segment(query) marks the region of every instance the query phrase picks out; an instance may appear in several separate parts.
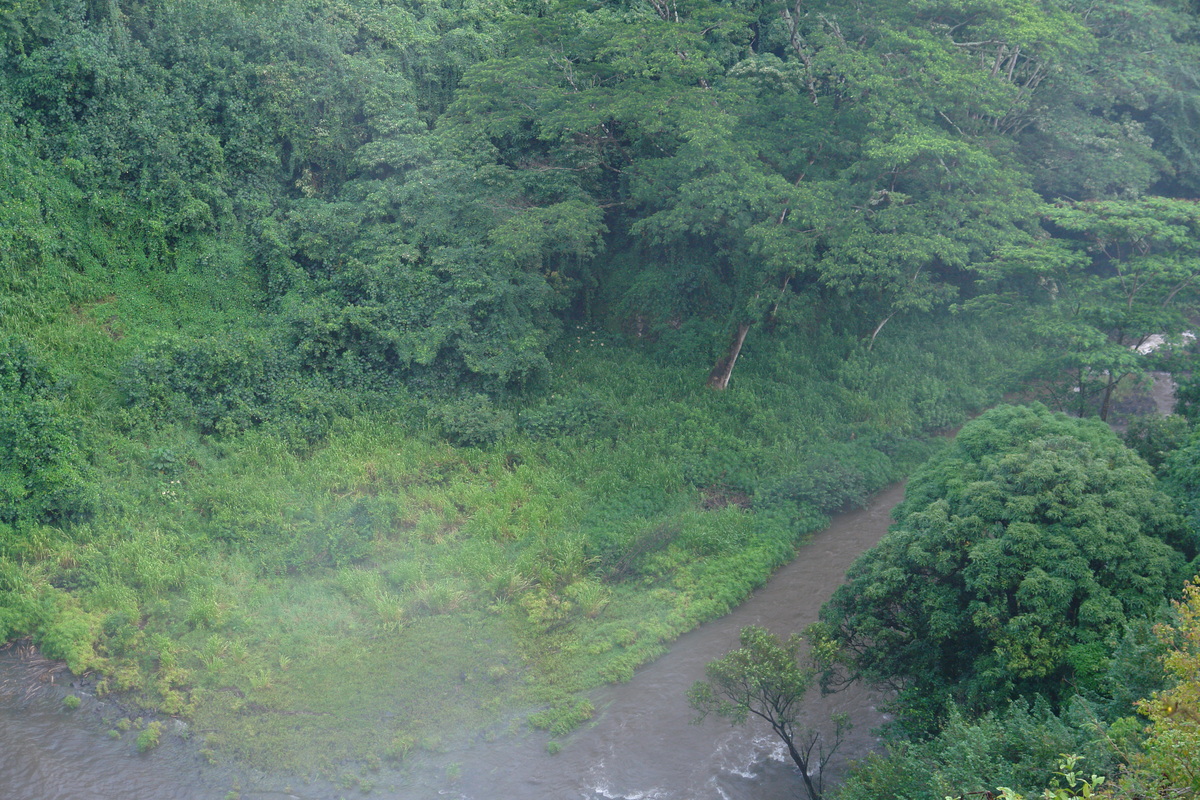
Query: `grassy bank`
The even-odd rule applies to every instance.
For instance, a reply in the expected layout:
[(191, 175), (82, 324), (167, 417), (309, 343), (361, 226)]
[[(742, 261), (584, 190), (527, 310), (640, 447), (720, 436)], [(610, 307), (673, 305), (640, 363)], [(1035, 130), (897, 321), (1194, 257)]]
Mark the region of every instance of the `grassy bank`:
[[(62, 312), (8, 316), (8, 364), (17, 352), (51, 390), (22, 402), (42, 410), (64, 444), (47, 457), (64, 468), (57, 491), (73, 493), (77, 514), (5, 526), (0, 563), (5, 592), (1, 631), (7, 638), (32, 632), (44, 651), (99, 676), (99, 692), (127, 692), (150, 709), (191, 719), (213, 759), (235, 758), (258, 766), (334, 774), (347, 764), (403, 763), (408, 754), (534, 725), (562, 735), (592, 714), (582, 691), (604, 682), (625, 680), (681, 633), (729, 610), (761, 583), (840, 507), (857, 504), (930, 454), (927, 433), (955, 424), (1011, 386), (1022, 345), (1004, 328), (946, 317), (938, 330), (895, 327), (868, 353), (855, 341), (815, 332), (752, 337), (727, 392), (704, 389), (707, 362), (678, 356), (669, 342), (633, 342), (583, 324), (562, 336), (541, 390), (522, 396), (446, 395), (383, 384), (355, 392), (285, 369), (245, 278), (170, 281), (145, 280), (94, 286)], [(200, 374), (210, 386), (188, 387)]]

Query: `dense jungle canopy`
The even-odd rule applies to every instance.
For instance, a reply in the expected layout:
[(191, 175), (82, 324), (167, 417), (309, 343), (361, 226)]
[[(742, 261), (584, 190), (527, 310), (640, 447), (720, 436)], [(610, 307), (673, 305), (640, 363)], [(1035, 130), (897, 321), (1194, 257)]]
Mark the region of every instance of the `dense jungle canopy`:
[[(1172, 200), (1200, 189), (1194, 15), (1186, 3), (1144, 0), (968, 2), (612, 3), (35, 2), (6, 2), (2, 125), (6, 175), (4, 264), (9, 295), (28, 293), (33, 274), (52, 266), (81, 277), (121, 270), (218, 270), (233, 253), (196, 254), (198, 242), (218, 239), (252, 261), (254, 303), (272, 316), (270, 351), (285, 352), (297, 367), (342, 381), (466, 386), (489, 392), (535, 385), (565, 321), (602, 317), (641, 337), (665, 337), (714, 357), (713, 385), (725, 386), (743, 339), (762, 326), (828, 325), (872, 342), (895, 315), (913, 315), (1035, 283), (1097, 360), (1120, 358), (1103, 350), (1167, 328), (1192, 291), (1195, 208)], [(1130, 298), (1125, 320), (1100, 312)]]
[[(736, 605), (835, 511), (900, 478), (941, 446), (929, 438), (1012, 392), (1079, 416), (1119, 417), (1149, 368), (1175, 373), (1182, 411), (1194, 415), (1200, 390), (1188, 341), (1200, 293), (1200, 7), (1178, 0), (0, 0), (0, 639), (32, 636), (43, 650), (157, 711), (202, 721), (213, 754), (301, 770), (438, 749), (448, 727), (493, 731), (508, 709), (536, 709), (529, 722), (561, 736), (593, 713), (581, 690), (628, 676), (676, 635)], [(1025, 699), (1068, 675), (1100, 680), (1128, 617), (1151, 614), (1181, 590), (1197, 518), (1187, 420), (1135, 439), (1139, 457), (1089, 432), (1067, 449), (1029, 443), (1029, 470), (1061, 457), (1112, 489), (1105, 508), (1154, 505), (1161, 478), (1178, 516), (1146, 525), (1178, 547), (1152, 570), (1170, 586), (1111, 587), (1099, 627), (1045, 646), (1057, 654), (1015, 676), (946, 658), (927, 676), (942, 691)], [(930, 509), (909, 515), (909, 533), (933, 526), (949, 538), (981, 497), (933, 500), (956, 489), (930, 467), (919, 481)], [(397, 706), (377, 729), (330, 731), (324, 722)], [(1014, 531), (1055, 519), (1021, 520), (994, 498), (989, 507)], [(294, 715), (273, 725), (248, 718), (246, 704)], [(977, 482), (1002, 493), (1005, 478), (984, 463)], [(328, 686), (352, 670), (359, 682), (351, 699)], [(1153, 358), (1137, 351), (1156, 335), (1169, 343)]]

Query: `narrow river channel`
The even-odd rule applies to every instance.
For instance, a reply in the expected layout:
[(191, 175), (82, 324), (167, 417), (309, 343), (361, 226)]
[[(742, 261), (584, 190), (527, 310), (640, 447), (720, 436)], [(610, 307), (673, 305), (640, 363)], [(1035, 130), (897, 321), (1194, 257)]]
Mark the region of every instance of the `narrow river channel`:
[[(598, 712), (594, 723), (571, 736), (557, 755), (546, 753), (544, 735), (532, 735), (450, 753), (422, 779), (410, 777), (402, 789), (376, 788), (370, 797), (403, 799), (432, 797), (468, 800), (779, 800), (800, 797), (800, 779), (770, 731), (757, 727), (735, 728), (716, 718), (695, 726), (684, 693), (703, 674), (705, 665), (736, 646), (741, 627), (757, 623), (785, 636), (812, 622), (855, 558), (882, 538), (889, 524), (891, 508), (903, 497), (903, 487), (897, 484), (876, 496), (867, 508), (838, 515), (829, 528), (813, 537), (796, 558), (734, 612), (681, 637), (662, 658), (639, 671), (629, 683), (601, 688), (592, 697)], [(112, 741), (98, 730), (93, 699), (69, 713), (54, 692), (31, 698), (3, 684), (20, 684), (18, 670), (28, 670), (11, 651), (0, 655), (0, 796), (12, 800), (194, 800), (224, 797), (235, 786), (242, 800), (351, 798), (369, 795), (310, 786), (280, 789), (277, 780), (258, 781), (207, 768), (188, 746), (165, 746), (142, 757), (132, 752), (130, 735)], [(834, 780), (849, 759), (864, 756), (877, 744), (870, 732), (885, 720), (876, 707), (880, 697), (859, 686), (849, 691), (822, 698), (815, 691), (805, 707), (811, 725), (823, 725), (835, 711), (848, 713), (855, 727), (830, 768)]]
[[(686, 690), (704, 675), (705, 665), (737, 646), (740, 628), (754, 623), (786, 636), (816, 620), (820, 606), (828, 599), (858, 555), (878, 542), (889, 526), (891, 509), (904, 497), (899, 483), (878, 494), (867, 508), (838, 515), (828, 529), (814, 536), (797, 557), (734, 612), (682, 636), (663, 657), (639, 671), (630, 683), (602, 688), (593, 697), (598, 711), (596, 723), (574, 735), (560, 753), (552, 756), (544, 752), (544, 738), (535, 738), (459, 755), (463, 771), (452, 793), (468, 800), (549, 800), (613, 798), (632, 800), (781, 800), (799, 797), (802, 791), (797, 773), (776, 739), (765, 727), (734, 728), (722, 720), (711, 719), (700, 725), (688, 724), (694, 716), (685, 699)], [(815, 690), (804, 708), (811, 725), (821, 725), (835, 712), (847, 712), (855, 726), (831, 767), (834, 779), (849, 759), (863, 756), (878, 744), (870, 732), (886, 720), (875, 708), (881, 697), (857, 685), (848, 691), (822, 698)]]

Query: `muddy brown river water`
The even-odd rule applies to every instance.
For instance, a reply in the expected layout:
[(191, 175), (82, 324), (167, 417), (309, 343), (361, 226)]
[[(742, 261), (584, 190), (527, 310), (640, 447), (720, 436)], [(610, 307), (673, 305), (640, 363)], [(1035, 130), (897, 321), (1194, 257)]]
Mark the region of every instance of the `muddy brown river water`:
[[(242, 800), (320, 800), (363, 797), (409, 799), (490, 800), (788, 800), (802, 795), (798, 775), (770, 731), (755, 727), (734, 728), (719, 719), (692, 726), (684, 692), (703, 675), (705, 664), (737, 646), (739, 630), (756, 623), (786, 636), (812, 622), (855, 558), (881, 538), (890, 523), (890, 510), (903, 496), (898, 484), (877, 495), (867, 508), (842, 514), (800, 550), (798, 557), (734, 612), (682, 636), (662, 658), (640, 670), (629, 683), (601, 688), (592, 696), (597, 712), (594, 723), (569, 737), (560, 753), (547, 754), (545, 735), (531, 735), (448, 753), (422, 775), (380, 780), (370, 795), (331, 787), (285, 786), (280, 778), (242, 776), (210, 767), (196, 755), (194, 745), (166, 736), (164, 746), (143, 756), (134, 751), (131, 732), (114, 741), (103, 734), (102, 704), (88, 696), (75, 712), (63, 709), (60, 690), (29, 697), (0, 683), (0, 797), (4, 800), (210, 800), (237, 790)], [(881, 697), (861, 687), (827, 697), (811, 696), (804, 707), (812, 725), (826, 722), (832, 712), (847, 712), (855, 727), (830, 768), (833, 781), (851, 758), (863, 756), (878, 744), (870, 732), (885, 720), (877, 708)], [(26, 668), (11, 650), (0, 655), (0, 680)]]

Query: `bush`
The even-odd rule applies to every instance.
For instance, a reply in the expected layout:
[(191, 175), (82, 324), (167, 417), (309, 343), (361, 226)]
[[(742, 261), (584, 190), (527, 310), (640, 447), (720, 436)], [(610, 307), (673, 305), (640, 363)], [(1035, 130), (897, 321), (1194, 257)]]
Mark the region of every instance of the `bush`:
[[(180, 423), (196, 428), (201, 434), (231, 435), (264, 426), (301, 447), (324, 438), (335, 418), (349, 415), (375, 398), (376, 393), (351, 382), (346, 390), (331, 384), (327, 377), (302, 374), (295, 357), (287, 353), (275, 340), (236, 335), (229, 337), (157, 343), (124, 363), (117, 384), (127, 406), (135, 411), (135, 420), (156, 427)], [(155, 464), (151, 469), (162, 472), (161, 464)]]
[[(29, 586), (18, 565), (4, 557), (0, 557), (0, 641), (8, 641), (33, 631), (40, 620), (40, 610), (29, 592)], [(0, 541), (9, 534), (2, 525), (0, 525)]]
[(515, 429), (515, 417), (511, 411), (497, 407), (491, 399), (482, 394), (472, 394), (456, 400), (446, 401), (434, 405), (430, 411), (430, 417), (439, 424), (443, 434), (455, 445), (481, 447), (491, 444), (512, 433)]
[(147, 725), (145, 729), (138, 734), (136, 741), (136, 746), (139, 753), (144, 753), (157, 747), (160, 743), (163, 724), (159, 721), (153, 721)]
[(34, 641), (48, 658), (65, 661), (69, 669), (76, 674), (81, 674), (93, 666), (97, 659), (94, 644), (100, 628), (100, 621), (98, 615), (86, 613), (64, 595), (53, 594), (43, 599), (44, 617), (35, 636)]
[(895, 797), (966, 797), (995, 791), (1001, 785), (1026, 793), (1038, 792), (1050, 780), (1063, 753), (1080, 753), (1088, 770), (1114, 775), (1116, 767), (1114, 755), (1105, 744), (1105, 731), (1095, 723), (1090, 707), (1077, 700), (1068, 712), (1056, 717), (1043, 701), (1030, 706), (1022, 702), (1013, 703), (1005, 712), (991, 712), (972, 720), (955, 711), (936, 735), (923, 742), (892, 743), (884, 754), (873, 754), (854, 768), (838, 793), (839, 800), (871, 800)]
[(612, 435), (615, 424), (615, 416), (607, 405), (588, 390), (584, 389), (565, 396), (552, 395), (549, 401), (539, 407), (522, 410), (519, 419), (519, 430), (534, 439), (547, 439), (586, 433), (594, 437)]
[(260, 424), (269, 414), (272, 403), (267, 368), (267, 355), (262, 345), (251, 339), (224, 338), (159, 343), (124, 364), (118, 383), (127, 404), (143, 412), (152, 424), (183, 422), (194, 425), (204, 434), (238, 432)]
[(791, 472), (768, 485), (756, 497), (756, 505), (770, 506), (782, 501), (808, 504), (824, 514), (850, 507), (863, 507), (871, 493), (888, 483), (895, 476), (891, 461), (884, 453), (864, 447), (854, 447), (850, 445), (829, 445), (831, 452), (814, 457)]
[(78, 425), (71, 420), (58, 396), (64, 388), (55, 385), (48, 370), (43, 368), (25, 343), (10, 340), (0, 344), (0, 522), (20, 526), (41, 522), (59, 522), (79, 519), (90, 514), (94, 508), (88, 489), (88, 463), (80, 443), (81, 435)]
[(552, 735), (559, 736), (565, 735), (578, 727), (584, 722), (592, 718), (595, 710), (593, 705), (588, 699), (582, 699), (574, 702), (561, 705), (530, 715), (529, 721), (532, 726), (549, 731)]

